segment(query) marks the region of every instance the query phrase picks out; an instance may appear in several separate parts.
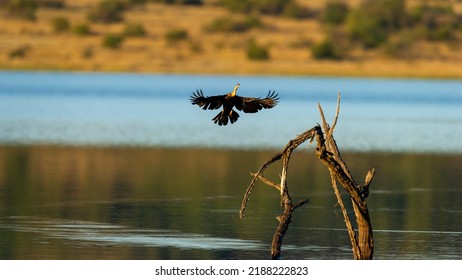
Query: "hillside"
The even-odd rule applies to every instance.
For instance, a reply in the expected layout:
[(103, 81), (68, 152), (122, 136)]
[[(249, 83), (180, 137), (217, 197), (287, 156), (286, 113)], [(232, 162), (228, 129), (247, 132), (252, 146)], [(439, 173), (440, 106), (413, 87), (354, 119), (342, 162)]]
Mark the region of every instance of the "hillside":
[[(8, 1), (3, 0), (0, 10), (0, 69), (145, 72), (160, 73), (272, 74), (409, 77), (462, 78), (462, 24), (455, 26), (449, 39), (423, 39), (407, 26), (396, 33), (390, 33), (385, 44), (375, 47), (363, 47), (345, 36), (346, 25), (331, 26), (322, 21), (326, 1), (297, 0), (298, 6), (305, 9), (306, 15), (295, 18), (282, 15), (233, 13), (229, 8), (218, 5), (219, 1), (203, 1), (202, 5), (163, 4), (158, 0), (131, 6), (122, 12), (120, 21), (106, 22), (90, 20), (89, 15), (101, 1), (93, 0), (41, 1), (32, 20), (12, 14), (6, 7)], [(341, 57), (314, 58), (313, 48), (326, 40), (330, 38), (335, 50), (340, 50)], [(462, 17), (462, 1), (435, 1), (450, 7), (457, 19)], [(407, 1), (407, 11), (427, 1)], [(360, 0), (347, 1), (351, 10), (359, 6)], [(63, 6), (42, 4), (62, 2)]]

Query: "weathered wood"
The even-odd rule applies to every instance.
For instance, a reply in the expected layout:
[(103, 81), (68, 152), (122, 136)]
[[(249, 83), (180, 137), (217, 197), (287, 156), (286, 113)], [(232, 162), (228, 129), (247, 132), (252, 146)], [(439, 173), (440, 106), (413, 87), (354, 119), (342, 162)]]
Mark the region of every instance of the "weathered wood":
[[(373, 253), (373, 243), (372, 228), (366, 202), (361, 195), (349, 172), (343, 169), (339, 162), (333, 158), (333, 153), (327, 150), (324, 141), (322, 132), (319, 126), (319, 129), (316, 135), (318, 144), (316, 150), (316, 154), (321, 161), (328, 169), (331, 175), (334, 191), (342, 211), (349, 234), (353, 252), (355, 259), (372, 259)], [(349, 195), (352, 202), (358, 228), (358, 235), (356, 236), (350, 221), (344, 204), (336, 185), (335, 181), (339, 182)]]
[[(271, 259), (279, 259), (281, 255), (281, 248), (284, 237), (290, 224), (293, 210), (309, 202), (307, 198), (293, 205), (287, 185), (287, 172), (291, 154), (297, 147), (308, 140), (312, 141), (316, 139), (316, 154), (322, 163), (326, 166), (330, 173), (332, 185), (339, 205), (342, 211), (352, 246), (353, 255), (355, 259), (372, 259), (373, 255), (373, 237), (371, 224), (366, 201), (369, 193), (369, 187), (375, 173), (374, 169), (369, 170), (367, 174), (363, 185), (357, 185), (354, 180), (346, 164), (342, 159), (333, 135), (333, 132), (337, 122), (340, 110), (340, 95), (339, 93), (336, 112), (332, 127), (330, 127), (326, 120), (321, 106), (318, 104), (322, 122), (322, 127), (318, 125), (296, 137), (288, 142), (282, 151), (278, 153), (262, 165), (257, 173), (253, 174), (253, 178), (244, 195), (240, 211), (240, 217), (243, 219), (248, 200), (258, 178), (264, 183), (276, 189), (280, 192), (281, 200), (282, 213), (276, 217), (279, 222), (278, 226), (272, 240), (271, 255)], [(356, 233), (350, 219), (336, 182), (339, 182), (349, 195), (351, 200), (355, 215), (358, 229)], [(282, 167), (280, 183), (278, 184), (264, 177), (263, 172), (273, 163), (282, 159)]]
[(291, 222), (292, 212), (297, 208), (307, 203), (308, 203), (308, 199), (300, 201), (294, 205), (292, 203), (290, 200), (290, 196), (287, 194), (283, 199), (284, 209), (283, 213), (275, 218), (279, 221), (278, 226), (273, 236), (271, 251), (271, 259), (280, 259), (282, 242)]
[[(321, 106), (318, 104), (319, 109), (326, 138), (324, 139), (322, 130), (319, 127), (316, 131), (317, 144), (316, 153), (318, 157), (327, 167), (331, 175), (332, 185), (343, 214), (349, 234), (353, 252), (355, 259), (372, 259), (373, 255), (373, 238), (372, 227), (366, 201), (365, 200), (369, 193), (369, 187), (375, 173), (375, 169), (368, 170), (364, 185), (357, 185), (350, 172), (346, 164), (341, 157), (338, 147), (333, 137), (333, 130), (337, 122), (340, 110), (340, 95), (339, 93), (337, 104), (336, 113), (332, 127), (330, 129), (326, 120)], [(342, 186), (348, 193), (352, 202), (358, 228), (358, 232), (357, 237), (350, 221), (344, 204), (341, 196), (337, 188), (336, 181), (340, 182)]]
[[(277, 189), (281, 192), (281, 197), (287, 188), (286, 187), (286, 182), (284, 174), (288, 174), (287, 173), (288, 166), (284, 166), (284, 165), (288, 165), (290, 156), (294, 149), (304, 142), (310, 139), (314, 136), (314, 129), (310, 129), (289, 142), (282, 151), (276, 154), (270, 159), (261, 166), (257, 173), (251, 175), (254, 176), (249, 185), (244, 195), (241, 206), (240, 213), (240, 218), (243, 218), (246, 210), (247, 203), (250, 198), (251, 193), (254, 187), (256, 182), (263, 174), (266, 168), (275, 162), (285, 157), (285, 161), (283, 159), (283, 169), (281, 177), (281, 183)], [(281, 200), (282, 203), (282, 196)]]

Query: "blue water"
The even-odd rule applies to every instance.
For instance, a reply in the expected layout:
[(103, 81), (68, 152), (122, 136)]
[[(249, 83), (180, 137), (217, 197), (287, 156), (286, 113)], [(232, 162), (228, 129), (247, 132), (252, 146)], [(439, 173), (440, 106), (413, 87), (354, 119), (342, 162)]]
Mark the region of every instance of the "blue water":
[[(340, 118), (334, 135), (341, 150), (374, 151), (435, 152), (439, 153), (462, 152), (462, 81), (454, 80), (385, 79), (255, 76), (181, 75), (67, 73), (43, 72), (0, 72), (0, 144), (122, 145), (137, 146), (262, 148), (282, 148), (290, 139), (321, 122), (316, 103), (321, 102), (329, 123), (333, 119), (338, 91), (342, 98)], [(242, 96), (264, 97), (271, 88), (280, 94), (280, 102), (275, 108), (254, 114), (240, 113), (241, 117), (235, 124), (221, 127), (210, 121), (219, 111), (205, 111), (189, 103), (189, 95), (197, 89), (202, 89), (206, 95), (224, 94), (232, 90), (236, 83), (242, 84), (237, 93)]]

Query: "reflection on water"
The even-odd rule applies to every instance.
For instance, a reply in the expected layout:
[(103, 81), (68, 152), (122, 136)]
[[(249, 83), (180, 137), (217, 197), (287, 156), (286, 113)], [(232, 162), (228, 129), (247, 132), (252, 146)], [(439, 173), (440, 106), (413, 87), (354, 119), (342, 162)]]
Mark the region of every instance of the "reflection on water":
[(32, 216), (30, 217), (23, 216), (21, 217), (6, 217), (1, 226), (7, 229), (20, 232), (32, 233), (42, 235), (46, 238), (54, 238), (97, 245), (99, 244), (106, 245), (161, 247), (172, 247), (180, 249), (223, 250), (249, 250), (261, 248), (261, 245), (257, 242), (236, 239), (213, 237), (207, 235), (182, 233), (177, 231), (131, 228), (124, 226), (73, 220), (46, 219)]
[[(21, 146), (17, 147), (0, 147), (0, 259), (267, 259), (276, 222), (275, 217), (280, 211), (278, 193), (259, 183), (248, 205), (246, 217), (241, 221), (238, 212), (243, 194), (251, 179), (250, 174), (272, 155), (273, 151), (252, 151), (199, 149), (123, 148), (89, 148), (50, 146)], [(368, 200), (374, 231), (375, 259), (460, 259), (462, 250), (461, 198), (462, 157), (449, 155), (393, 154), (344, 154), (354, 176), (360, 180), (368, 168), (375, 167), (377, 171)], [(283, 257), (287, 259), (352, 259), (351, 249), (343, 221), (330, 186), (328, 173), (311, 152), (298, 152), (293, 155), (289, 173), (289, 187), (294, 200), (309, 198), (310, 203), (296, 211), (283, 246)], [(279, 170), (268, 170), (267, 176), (277, 178)]]

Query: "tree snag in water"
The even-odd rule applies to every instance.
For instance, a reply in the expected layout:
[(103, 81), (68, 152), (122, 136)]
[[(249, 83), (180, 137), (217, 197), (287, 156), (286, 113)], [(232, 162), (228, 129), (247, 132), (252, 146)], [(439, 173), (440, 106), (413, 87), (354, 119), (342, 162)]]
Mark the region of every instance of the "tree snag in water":
[[(341, 157), (336, 143), (333, 137), (333, 132), (338, 119), (340, 108), (340, 95), (339, 93), (335, 118), (332, 126), (330, 127), (326, 120), (321, 106), (318, 104), (322, 122), (322, 126), (318, 125), (305, 132), (288, 142), (282, 151), (278, 153), (262, 165), (257, 173), (253, 174), (253, 178), (244, 195), (240, 211), (240, 217), (243, 219), (248, 200), (258, 178), (264, 183), (276, 189), (280, 192), (281, 200), (281, 204), (283, 211), (280, 215), (276, 217), (279, 223), (272, 240), (271, 259), (279, 259), (281, 255), (281, 248), (284, 236), (288, 229), (293, 211), (304, 204), (308, 203), (308, 198), (293, 204), (287, 186), (287, 173), (290, 157), (293, 151), (300, 145), (308, 140), (312, 143), (315, 139), (316, 144), (316, 155), (320, 160), (328, 169), (330, 173), (333, 189), (342, 212), (351, 242), (354, 259), (372, 259), (373, 255), (373, 237), (371, 224), (366, 201), (369, 193), (369, 188), (376, 170), (374, 169), (369, 170), (366, 176), (364, 184), (357, 185), (350, 173), (346, 164)], [(337, 182), (344, 188), (349, 195), (352, 203), (358, 229), (357, 234), (354, 230), (338, 187)], [(279, 184), (267, 179), (263, 174), (266, 168), (275, 162), (282, 159), (282, 164), (281, 179)]]

